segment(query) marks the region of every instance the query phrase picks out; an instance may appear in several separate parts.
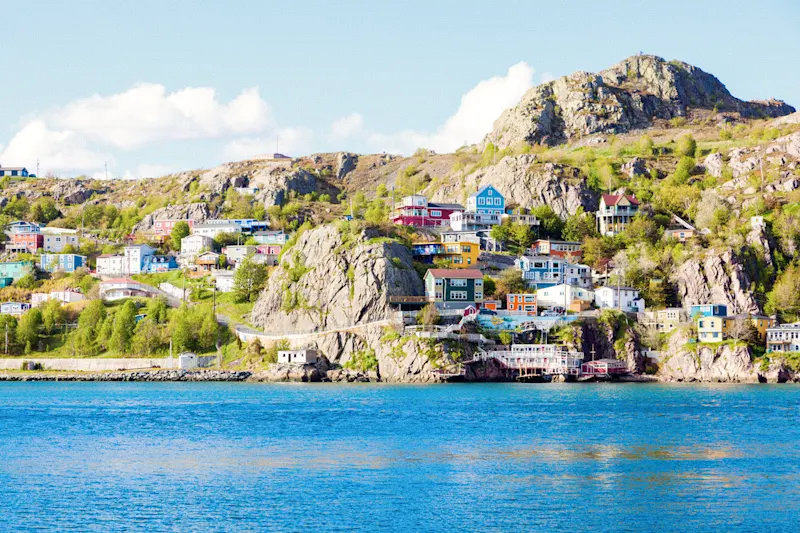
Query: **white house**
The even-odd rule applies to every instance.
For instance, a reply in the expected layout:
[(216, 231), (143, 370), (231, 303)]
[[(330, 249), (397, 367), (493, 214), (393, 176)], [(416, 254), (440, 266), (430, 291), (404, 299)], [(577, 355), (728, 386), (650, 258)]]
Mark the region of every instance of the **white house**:
[(257, 254), (258, 248), (253, 245), (231, 245), (222, 249), (222, 253), (230, 263), (237, 265), (248, 256)]
[(592, 289), (592, 270), (590, 266), (579, 264), (567, 264), (564, 265), (564, 282), (570, 285), (573, 285), (587, 289)]
[(207, 222), (200, 224), (194, 224), (193, 233), (197, 235), (207, 236), (213, 239), (224, 233), (242, 233), (242, 226), (233, 222), (219, 223)]
[(233, 291), (234, 279), (234, 271), (230, 270), (215, 270), (213, 274), (215, 281), (217, 290), (225, 293)]
[(624, 312), (634, 312), (641, 313), (645, 311), (645, 307), (644, 300), (639, 296), (639, 292), (636, 288), (621, 286), (622, 287), (611, 286), (599, 287), (594, 292), (595, 296), (594, 300), (597, 307), (618, 309)]
[(574, 301), (592, 302), (594, 299), (594, 292), (588, 289), (571, 285), (560, 284), (554, 286), (538, 289), (536, 293), (536, 302), (540, 308), (547, 308), (560, 307), (567, 310)]
[(800, 321), (794, 323), (777, 325), (766, 330), (767, 348), (767, 352), (800, 352)]
[(50, 300), (58, 300), (63, 304), (67, 304), (84, 300), (85, 298), (83, 294), (75, 290), (66, 290), (62, 291), (55, 291), (48, 293), (31, 293), (31, 303), (32, 307), (37, 307)]
[(99, 276), (109, 276), (118, 275), (123, 272), (124, 256), (120, 255), (105, 254), (97, 257), (96, 262), (96, 271)]
[(207, 250), (212, 250), (214, 245), (213, 238), (205, 235), (196, 234), (192, 234), (181, 239), (181, 247), (180, 254), (182, 260), (191, 262), (200, 252)]
[(124, 263), (124, 269), (123, 273), (128, 274), (138, 274), (142, 272), (142, 268), (145, 256), (151, 256), (155, 254), (156, 250), (148, 245), (144, 244), (127, 246), (123, 249)]
[(318, 357), (316, 351), (312, 349), (301, 349), (297, 350), (282, 350), (278, 352), (278, 363), (287, 364), (312, 364), (317, 362)]

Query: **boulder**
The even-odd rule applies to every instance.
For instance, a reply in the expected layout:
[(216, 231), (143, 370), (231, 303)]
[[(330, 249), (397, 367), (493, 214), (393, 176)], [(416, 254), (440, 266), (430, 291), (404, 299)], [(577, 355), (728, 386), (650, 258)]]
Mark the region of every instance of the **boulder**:
[(62, 180), (57, 180), (55, 185), (52, 190), (52, 195), (55, 201), (65, 205), (70, 205), (81, 204), (87, 201), (95, 194), (102, 194), (107, 191), (107, 187), (96, 187), (93, 182), (87, 180), (71, 179), (66, 179)]
[(171, 205), (158, 209), (142, 218), (142, 220), (133, 227), (133, 233), (146, 233), (152, 230), (155, 220), (172, 220), (187, 219), (196, 222), (203, 222), (210, 218), (210, 214), (208, 204), (204, 202), (178, 205)]
[(719, 152), (715, 152), (710, 154), (704, 159), (703, 164), (706, 173), (711, 176), (718, 178), (722, 176), (724, 166), (724, 162), (722, 156)]
[(648, 173), (648, 169), (646, 167), (645, 160), (638, 157), (635, 157), (630, 160), (624, 163), (621, 167), (621, 171), (625, 174), (632, 178), (642, 175), (646, 175)]

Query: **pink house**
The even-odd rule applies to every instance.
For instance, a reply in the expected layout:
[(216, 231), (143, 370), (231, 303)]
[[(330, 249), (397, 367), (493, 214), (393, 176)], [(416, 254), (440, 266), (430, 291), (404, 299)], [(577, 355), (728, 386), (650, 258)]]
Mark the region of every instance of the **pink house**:
[(185, 222), (189, 225), (190, 231), (194, 225), (194, 221), (190, 219), (171, 219), (167, 220), (154, 220), (152, 233), (157, 236), (161, 237), (165, 237), (170, 235), (175, 225), (179, 222)]
[(450, 214), (464, 211), (463, 205), (455, 204), (444, 204), (430, 203), (425, 196), (419, 195), (411, 195), (403, 198), (399, 203), (395, 205), (395, 212), (393, 218), (394, 223), (400, 225), (422, 227), (450, 227)]

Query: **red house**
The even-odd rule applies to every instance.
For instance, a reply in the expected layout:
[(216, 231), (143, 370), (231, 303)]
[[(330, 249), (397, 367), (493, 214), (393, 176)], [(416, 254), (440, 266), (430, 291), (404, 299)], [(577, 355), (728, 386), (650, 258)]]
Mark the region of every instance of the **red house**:
[(38, 249), (43, 248), (44, 241), (44, 237), (41, 233), (27, 232), (25, 233), (12, 233), (10, 246), (6, 246), (6, 251), (12, 251), (25, 252), (35, 254)]
[(541, 239), (534, 242), (531, 247), (533, 255), (541, 255), (559, 257), (569, 259), (580, 260), (583, 254), (580, 242), (565, 241), (561, 241), (545, 239)]
[(394, 223), (400, 225), (420, 227), (448, 227), (450, 224), (450, 214), (458, 212), (464, 212), (464, 207), (458, 204), (444, 204), (430, 203), (425, 196), (419, 195), (411, 195), (403, 198), (400, 203), (395, 205), (395, 212), (393, 218)]
[(167, 220), (154, 220), (152, 233), (157, 236), (162, 237), (166, 237), (170, 235), (175, 225), (179, 222), (186, 222), (191, 230), (194, 224), (194, 221), (190, 219), (171, 219)]
[(282, 247), (281, 245), (257, 245), (257, 254), (275, 255), (276, 256), (280, 254)]

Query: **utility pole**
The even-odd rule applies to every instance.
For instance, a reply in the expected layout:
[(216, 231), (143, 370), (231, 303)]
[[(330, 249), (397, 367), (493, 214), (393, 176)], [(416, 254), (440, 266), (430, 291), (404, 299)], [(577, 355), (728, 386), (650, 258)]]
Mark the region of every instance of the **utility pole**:
[(105, 170), (105, 179), (108, 180), (108, 173), (107, 162), (104, 162)]

